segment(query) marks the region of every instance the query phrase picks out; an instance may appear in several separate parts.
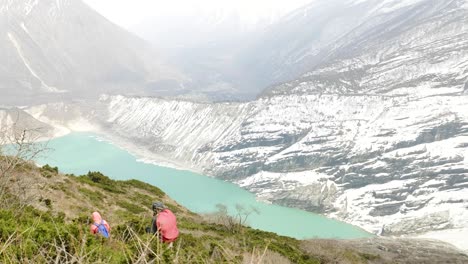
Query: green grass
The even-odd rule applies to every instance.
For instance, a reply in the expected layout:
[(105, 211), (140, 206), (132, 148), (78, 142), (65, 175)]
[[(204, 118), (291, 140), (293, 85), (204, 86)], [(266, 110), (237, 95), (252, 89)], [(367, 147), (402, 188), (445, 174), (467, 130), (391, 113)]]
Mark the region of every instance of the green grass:
[(98, 204), (104, 199), (104, 195), (101, 192), (97, 191), (93, 191), (89, 189), (85, 188), (79, 188), (78, 191), (84, 195), (84, 196), (90, 200), (92, 204)]
[(163, 198), (166, 194), (160, 189), (156, 187), (138, 180), (132, 179), (133, 180), (129, 180), (121, 182), (121, 183), (125, 185), (134, 187), (138, 189), (144, 190), (151, 193), (157, 198)]
[(148, 210), (146, 209), (145, 209), (133, 203), (121, 200), (118, 200), (116, 203), (118, 206), (124, 209), (126, 209), (127, 212), (131, 214), (139, 214), (144, 212)]
[[(41, 173), (34, 173), (45, 182), (52, 181), (49, 191), (55, 192), (55, 197), (63, 197), (63, 193), (69, 196), (73, 203), (66, 208), (67, 212), (58, 211), (60, 200), (51, 200), (52, 197), (42, 197), (41, 203), (46, 205), (45, 212), (31, 206), (17, 210), (14, 206), (0, 209), (0, 263), (49, 263), (57, 260), (61, 263), (68, 263), (72, 258), (81, 259), (81, 263), (132, 263), (141, 258), (148, 260), (157, 260), (161, 263), (243, 263), (245, 254), (261, 254), (266, 248), (270, 252), (274, 252), (296, 264), (324, 263), (322, 259), (307, 252), (301, 247), (301, 241), (291, 238), (239, 225), (219, 224), (204, 221), (201, 216), (189, 211), (168, 198), (165, 193), (158, 188), (137, 180), (117, 181), (111, 179), (99, 172), (90, 172), (81, 176), (65, 175), (58, 174), (58, 168), (47, 165), (41, 168), (30, 168)], [(181, 234), (175, 244), (174, 249), (170, 250), (151, 234), (145, 234), (145, 228), (151, 224), (150, 210), (151, 202), (162, 200), (176, 214)], [(111, 218), (111, 239), (107, 240), (90, 234), (89, 228), (91, 212), (95, 211), (97, 205), (102, 205), (102, 214), (107, 221)], [(358, 263), (365, 263), (369, 260), (376, 260), (377, 256), (350, 251), (344, 254), (346, 259)], [(91, 206), (83, 200), (82, 195), (91, 202)], [(26, 170), (25, 173), (32, 174)]]
[(122, 190), (121, 185), (119, 182), (115, 181), (104, 175), (100, 172), (93, 172), (89, 171), (86, 175), (79, 176), (78, 179), (80, 182), (88, 184), (94, 186), (98, 187), (106, 191), (113, 193), (124, 193)]
[[(44, 263), (49, 262), (48, 259), (57, 259), (59, 254), (66, 254), (58, 249), (65, 248), (68, 254), (76, 256), (86, 252), (89, 254), (88, 263), (104, 259), (108, 259), (113, 263), (125, 263), (125, 255), (119, 250), (115, 250), (111, 247), (103, 245), (101, 241), (88, 234), (87, 226), (73, 223), (68, 223), (64, 221), (64, 214), (59, 214), (55, 215), (50, 212), (42, 212), (28, 206), (21, 214), (17, 215), (12, 210), (0, 210), (0, 263), (24, 263), (28, 262), (37, 263)], [(125, 246), (117, 241), (112, 247), (121, 248)]]
[[(273, 233), (256, 230), (243, 226), (238, 232), (233, 234), (223, 225), (194, 221), (190, 214), (186, 216), (179, 216), (178, 224), (181, 234), (176, 244), (177, 250), (169, 250), (150, 235), (145, 233), (145, 227), (149, 226), (151, 219), (138, 217), (136, 214), (146, 211), (135, 204), (124, 201), (116, 201), (116, 204), (123, 208), (116, 213), (125, 216), (122, 224), (113, 225), (111, 233), (112, 237), (110, 241), (90, 235), (88, 230), (91, 216), (83, 214), (67, 222), (64, 213), (55, 213), (51, 211), (43, 212), (31, 207), (17, 214), (11, 210), (0, 210), (0, 263), (21, 262), (48, 263), (47, 258), (56, 258), (58, 254), (62, 254), (57, 247), (66, 248), (68, 254), (76, 257), (86, 255), (86, 263), (102, 262), (111, 263), (129, 263), (140, 257), (142, 244), (147, 243), (153, 251), (146, 256), (148, 260), (156, 258), (162, 259), (164, 264), (177, 260), (181, 263), (204, 263), (208, 260), (214, 260), (214, 263), (242, 263), (244, 252), (252, 252), (255, 248), (263, 250), (266, 246), (270, 250), (278, 253), (295, 263), (320, 263), (300, 250), (299, 241), (291, 238), (279, 236)], [(93, 196), (96, 192), (83, 188), (79, 190)], [(79, 208), (84, 212), (91, 211), (91, 208)], [(193, 235), (200, 232), (202, 235)], [(7, 245), (2, 251), (3, 245)]]

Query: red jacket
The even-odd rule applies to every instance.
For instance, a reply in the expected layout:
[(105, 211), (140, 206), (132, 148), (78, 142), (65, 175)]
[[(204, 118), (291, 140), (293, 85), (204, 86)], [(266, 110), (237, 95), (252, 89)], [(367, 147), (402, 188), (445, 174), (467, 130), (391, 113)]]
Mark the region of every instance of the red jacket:
[(164, 242), (171, 242), (176, 240), (179, 234), (179, 232), (177, 226), (176, 217), (169, 209), (165, 209), (162, 211), (157, 215), (156, 224), (157, 229), (160, 234), (163, 241)]

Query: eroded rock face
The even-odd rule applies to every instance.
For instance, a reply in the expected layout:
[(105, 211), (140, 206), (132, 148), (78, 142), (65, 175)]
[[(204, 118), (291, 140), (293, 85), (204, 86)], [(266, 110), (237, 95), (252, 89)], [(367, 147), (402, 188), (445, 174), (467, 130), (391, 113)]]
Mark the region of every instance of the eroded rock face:
[[(327, 248), (331, 246), (339, 248), (344, 251), (349, 250), (356, 250), (374, 257), (374, 262), (379, 263), (406, 263), (410, 264), (415, 263), (466, 263), (468, 260), (468, 255), (461, 252), (450, 244), (444, 243), (436, 240), (424, 239), (394, 238), (375, 237), (373, 238), (350, 240), (311, 240), (302, 242), (302, 247), (310, 252), (317, 252), (317, 248)], [(337, 256), (325, 256), (321, 259), (333, 261)]]

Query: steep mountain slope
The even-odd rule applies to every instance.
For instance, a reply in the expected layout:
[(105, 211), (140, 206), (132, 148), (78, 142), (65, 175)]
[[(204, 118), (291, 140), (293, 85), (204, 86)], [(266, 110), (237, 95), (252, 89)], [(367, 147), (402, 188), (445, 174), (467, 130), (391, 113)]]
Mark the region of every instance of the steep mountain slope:
[[(19, 192), (14, 187), (6, 190), (17, 197), (6, 199), (2, 192), (0, 214), (0, 244), (2, 252), (0, 259), (1, 263), (49, 263), (51, 259), (59, 263), (77, 262), (82, 263), (123, 263), (156, 262), (170, 263), (174, 262), (191, 263), (205, 262), (210, 263), (241, 263), (246, 262), (257, 263), (259, 256), (255, 247), (261, 247), (265, 263), (324, 263), (318, 260), (319, 254), (307, 253), (301, 247), (301, 241), (246, 227), (235, 224), (230, 226), (221, 220), (217, 224), (215, 216), (204, 216), (195, 214), (178, 204), (158, 188), (136, 180), (122, 181), (114, 181), (98, 172), (90, 172), (85, 175), (77, 176), (60, 174), (57, 167), (45, 166), (38, 168), (29, 163), (20, 163), (15, 169), (8, 172), (7, 176), (19, 179), (16, 183), (23, 182), (28, 184)], [(172, 251), (156, 237), (145, 232), (145, 227), (150, 226), (152, 217), (151, 204), (155, 201), (161, 201), (176, 214), (180, 234)], [(110, 233), (111, 239), (105, 241), (98, 235), (89, 234), (90, 216), (93, 211), (99, 211), (111, 227)], [(365, 256), (379, 258), (378, 254), (366, 254), (350, 249), (351, 254), (340, 259), (356, 258), (366, 264)], [(439, 243), (445, 253), (441, 259), (451, 259), (459, 254), (456, 249), (446, 244)], [(3, 183), (6, 176), (1, 170), (0, 182)], [(320, 254), (327, 256), (326, 252), (333, 256), (333, 251), (325, 250)], [(227, 215), (219, 214), (220, 219), (229, 219)], [(0, 155), (0, 162), (4, 162), (4, 157)], [(286, 245), (288, 250), (281, 249)]]
[[(328, 87), (316, 87), (322, 91), (339, 91), (352, 92), (361, 91), (360, 80), (370, 82), (375, 78), (366, 74), (371, 73), (377, 74), (396, 66), (401, 66), (401, 60), (408, 63), (399, 69), (403, 71), (393, 73), (394, 79), (404, 78), (400, 82), (407, 86), (411, 84), (403, 82), (407, 72), (429, 71), (436, 72), (441, 66), (452, 71), (451, 66), (464, 69), (462, 64), (440, 65), (441, 61), (450, 61), (449, 57), (456, 58), (466, 45), (466, 31), (467, 17), (465, 0), (417, 0), (409, 1), (393, 0), (383, 1), (377, 0), (351, 1), (331, 0), (333, 1), (317, 0), (306, 7), (298, 10), (259, 36), (258, 45), (250, 49), (245, 55), (240, 57), (244, 64), (249, 70), (244, 78), (253, 78), (264, 84), (269, 84), (292, 80), (303, 74), (313, 71), (324, 71), (318, 79)], [(338, 76), (331, 68), (331, 64), (339, 65), (344, 73)], [(408, 81), (417, 80), (416, 76), (407, 75)], [(368, 69), (367, 66), (375, 66), (382, 67)], [(374, 83), (366, 89), (373, 89)], [(309, 80), (316, 78), (315, 74)]]
[(104, 92), (122, 92), (136, 94), (153, 94), (158, 90), (178, 89), (177, 80), (181, 79), (181, 75), (164, 64), (146, 43), (108, 21), (79, 0), (0, 0), (0, 59), (3, 63), (0, 67), (0, 81), (1, 103), (26, 104), (33, 98), (35, 102), (52, 98), (64, 98), (89, 97)]
[[(304, 68), (309, 71), (297, 79), (272, 88), (256, 101), (245, 103), (200, 104), (186, 101), (167, 101), (162, 99), (113, 96), (102, 96), (97, 112), (87, 112), (83, 114), (102, 126), (105, 132), (131, 142), (139, 149), (144, 149), (186, 167), (234, 182), (253, 192), (261, 199), (318, 212), (353, 223), (373, 232), (391, 235), (409, 234), (417, 236), (432, 231), (439, 231), (452, 236), (446, 239), (468, 250), (464, 237), (468, 232), (468, 102), (467, 84), (468, 74), (468, 5), (466, 0), (369, 1), (349, 1), (328, 20), (339, 19), (339, 14), (348, 13), (350, 7), (366, 7), (371, 17), (359, 16), (352, 32), (339, 32), (319, 46), (321, 60)], [(31, 109), (30, 113), (42, 120), (49, 115), (46, 107)], [(304, 17), (317, 17), (310, 15), (289, 17), (291, 25), (300, 24)], [(432, 233), (427, 236), (438, 237), (441, 233)]]
[(348, 93), (400, 95), (407, 95), (415, 98), (437, 94), (457, 94), (466, 92), (468, 73), (467, 51), (468, 47), (468, 2), (464, 0), (446, 1), (426, 1), (413, 1), (418, 4), (408, 6), (404, 11), (394, 11), (387, 14), (400, 13), (402, 14), (385, 20), (380, 27), (375, 27), (373, 21), (363, 23), (352, 32), (333, 43), (333, 48), (318, 66), (310, 70), (297, 80), (271, 92), (277, 94), (290, 92), (290, 85), (295, 86), (292, 92), (305, 93)]
[(233, 181), (253, 192), (263, 199), (287, 205), (325, 213), (355, 223), (377, 233), (384, 227), (386, 234), (422, 233), (426, 231), (453, 228), (466, 228), (468, 167), (465, 158), (468, 154), (468, 122), (466, 96), (440, 96), (414, 100), (403, 97), (369, 96), (313, 95), (305, 96), (290, 95), (267, 98), (247, 104), (203, 105), (186, 102), (167, 102), (157, 99), (147, 99), (116, 97), (109, 99), (109, 131), (131, 141), (140, 143), (145, 148), (198, 170)]
[(39, 138), (37, 137), (50, 137), (54, 135), (54, 130), (53, 126), (43, 122), (39, 121), (24, 111), (20, 109), (16, 108), (0, 108), (0, 144), (13, 143), (17, 140), (21, 140), (25, 130), (27, 133), (25, 140), (34, 140)]

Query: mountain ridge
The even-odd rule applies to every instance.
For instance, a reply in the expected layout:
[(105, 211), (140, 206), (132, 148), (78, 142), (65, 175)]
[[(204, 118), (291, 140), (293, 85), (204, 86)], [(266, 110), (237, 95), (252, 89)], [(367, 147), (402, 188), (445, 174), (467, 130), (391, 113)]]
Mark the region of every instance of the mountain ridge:
[[(434, 1), (430, 0), (414, 1), (409, 5), (381, 12), (381, 1), (370, 1), (360, 1), (355, 5), (342, 5), (340, 1), (317, 1), (311, 4), (308, 17), (303, 14), (304, 10), (298, 10), (261, 37), (260, 45), (267, 45), (261, 49), (254, 49), (245, 56), (249, 58), (244, 65), (257, 65), (253, 67), (261, 68), (260, 74), (272, 79), (273, 83), (284, 82), (289, 83), (302, 79), (306, 81), (313, 78), (328, 78), (322, 81), (329, 81), (332, 87), (322, 89), (317, 92), (356, 92), (352, 90), (360, 89), (360, 79), (366, 76), (380, 60), (390, 62), (404, 59), (405, 54), (407, 66), (416, 65), (407, 71), (429, 68), (430, 64), (422, 64), (413, 58), (416, 54), (422, 60), (436, 64), (453, 61), (448, 58), (440, 57), (466, 49), (466, 1)], [(455, 65), (440, 65), (446, 70)], [(440, 50), (431, 49), (431, 45), (438, 46)], [(454, 46), (444, 47), (443, 41)], [(459, 52), (462, 57), (458, 61), (463, 62), (464, 53)], [(250, 69), (251, 73), (259, 75), (258, 71)], [(405, 77), (402, 72), (394, 78)], [(400, 0), (387, 3), (401, 3)], [(315, 25), (311, 29), (305, 25)], [(256, 54), (255, 50), (263, 50)], [(338, 83), (341, 78), (344, 83)], [(288, 71), (293, 73), (288, 75)]]
[[(108, 21), (81, 1), (54, 1), (50, 0), (26, 1), (9, 1), (3, 0), (0, 4), (3, 14), (0, 20), (0, 42), (4, 48), (0, 56), (7, 64), (0, 68), (0, 89), (6, 96), (2, 98), (2, 103), (28, 102), (32, 100), (43, 101), (49, 96), (57, 100), (94, 97), (103, 92), (113, 93), (120, 92), (151, 95), (158, 89), (168, 89), (161, 86), (161, 81), (166, 82), (171, 79), (173, 83), (181, 83), (185, 77), (163, 62), (148, 44)], [(176, 84), (176, 90), (181, 88)]]

